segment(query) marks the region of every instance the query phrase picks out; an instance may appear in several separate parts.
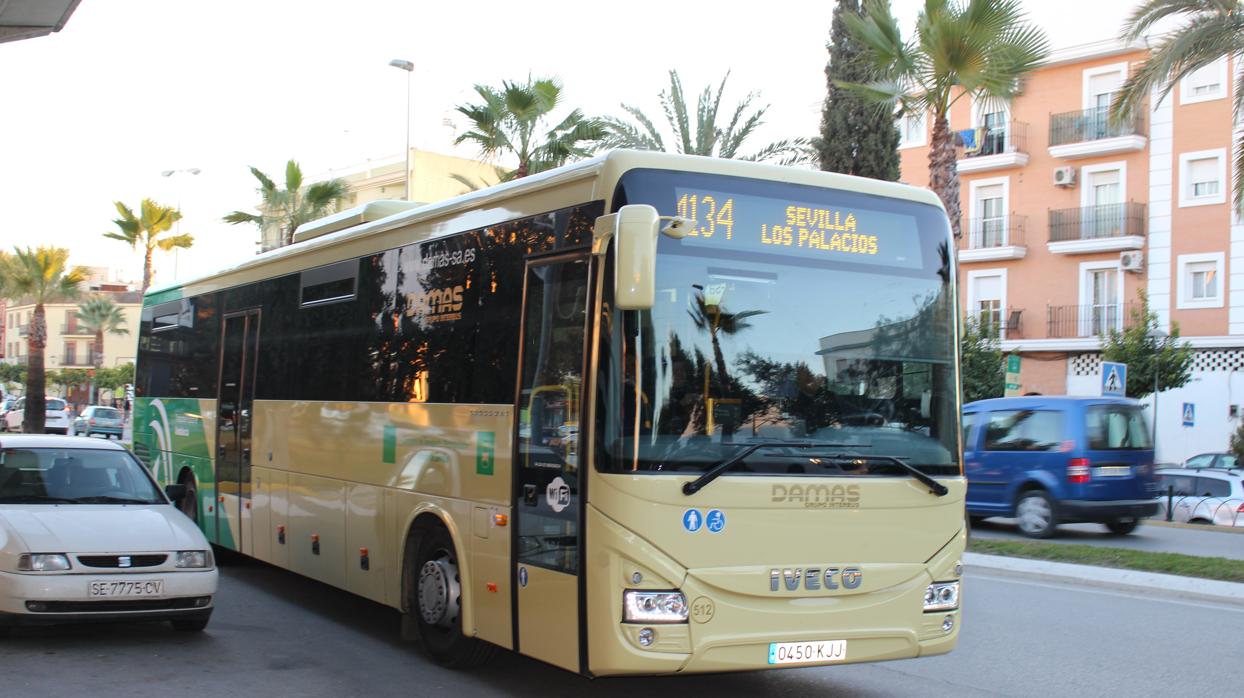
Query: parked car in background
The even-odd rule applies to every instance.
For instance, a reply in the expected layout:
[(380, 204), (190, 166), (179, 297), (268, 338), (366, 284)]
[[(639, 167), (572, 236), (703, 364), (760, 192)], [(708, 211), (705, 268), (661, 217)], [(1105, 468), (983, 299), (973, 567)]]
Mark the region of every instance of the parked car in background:
[[(71, 427), (71, 419), (69, 415), (68, 406), (64, 399), (49, 396), (45, 398), (45, 432), (58, 434), (67, 435)], [(7, 432), (21, 432), (24, 415), (25, 397), (17, 399), (11, 410), (4, 415), (3, 422), (0, 422), (0, 429)]]
[(1171, 510), (1171, 520), (1176, 522), (1244, 527), (1244, 468), (1162, 468), (1157, 471), (1159, 491), (1159, 518), (1166, 518), (1168, 502)]
[(1100, 397), (1034, 396), (977, 401), (963, 407), (964, 468), (968, 481), (966, 509), (970, 518), (977, 519), (993, 516), (1015, 517), (1022, 534), (1037, 538), (1051, 537), (1060, 523), (1099, 522), (1118, 535), (1132, 533), (1142, 519), (1157, 512), (1151, 432), (1140, 403), (1132, 399)]
[(1190, 457), (1183, 463), (1183, 467), (1188, 468), (1224, 468), (1226, 469), (1238, 467), (1235, 455), (1230, 453), (1205, 453)]
[(124, 415), (120, 410), (110, 407), (94, 405), (85, 408), (79, 416), (73, 420), (73, 434), (90, 437), (94, 434), (103, 434), (107, 439), (114, 436), (118, 439), (122, 437)]
[(0, 436), (0, 634), (14, 626), (89, 621), (170, 621), (176, 630), (200, 631), (209, 623), (218, 579), (211, 549), (200, 529), (173, 504), (186, 494), (184, 485), (169, 485), (163, 493), (144, 466), (121, 445), (107, 441), (40, 435)]

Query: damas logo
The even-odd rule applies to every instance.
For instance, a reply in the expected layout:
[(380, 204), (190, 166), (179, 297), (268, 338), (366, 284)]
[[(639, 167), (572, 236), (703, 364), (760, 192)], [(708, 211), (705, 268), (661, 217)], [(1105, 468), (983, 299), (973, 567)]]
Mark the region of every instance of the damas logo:
[(461, 319), (462, 315), (464, 286), (459, 285), (451, 287), (439, 288), (424, 291), (415, 291), (406, 294), (406, 316), (419, 318), (428, 323), (446, 322)]
[(772, 502), (780, 504), (796, 504), (808, 508), (833, 509), (858, 509), (860, 505), (859, 485), (825, 485), (816, 484), (812, 485), (772, 485)]

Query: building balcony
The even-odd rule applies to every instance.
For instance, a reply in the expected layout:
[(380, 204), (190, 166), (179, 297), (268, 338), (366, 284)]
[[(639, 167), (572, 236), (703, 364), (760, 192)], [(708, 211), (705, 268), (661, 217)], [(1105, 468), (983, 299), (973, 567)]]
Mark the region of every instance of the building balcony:
[(1054, 158), (1071, 159), (1143, 150), (1147, 143), (1144, 128), (1143, 116), (1139, 113), (1118, 123), (1110, 121), (1107, 108), (1095, 108), (1080, 111), (1051, 114), (1049, 130), (1049, 153)]
[(1088, 254), (1092, 253), (1144, 249), (1147, 207), (1144, 203), (1128, 202), (1107, 205), (1049, 211), (1049, 252), (1057, 254)]
[(60, 326), (60, 333), (64, 336), (74, 336), (93, 337), (95, 333), (75, 324), (72, 325), (66, 324)]
[(18, 336), (25, 337), (29, 335), (29, 323), (24, 324), (20, 324), (17, 329), (18, 331)]
[(999, 310), (983, 311), (978, 314), (970, 316), (967, 319), (981, 335), (1001, 340), (1023, 338), (1023, 309), (1011, 307), (1006, 309), (1005, 316)]
[(80, 355), (76, 354), (67, 354), (60, 357), (48, 357), (54, 361), (59, 359), (59, 365), (63, 368), (81, 368), (85, 369), (94, 368), (95, 364), (95, 355), (91, 353)]
[(1026, 256), (1027, 250), (1024, 239), (1026, 217), (1013, 214), (990, 218), (974, 218), (963, 221), (961, 227), (962, 234), (958, 258), (961, 263), (1021, 259)]
[(1026, 145), (1027, 123), (1012, 121), (1004, 125), (990, 128), (980, 127), (958, 132), (956, 140), (961, 144), (958, 155), (957, 168), (958, 173), (971, 173), (1026, 166), (1029, 159)]
[(1047, 306), (1047, 338), (1082, 338), (1103, 336), (1111, 330), (1121, 331), (1131, 327), (1139, 321), (1137, 315), (1141, 306), (1139, 302), (1079, 305)]

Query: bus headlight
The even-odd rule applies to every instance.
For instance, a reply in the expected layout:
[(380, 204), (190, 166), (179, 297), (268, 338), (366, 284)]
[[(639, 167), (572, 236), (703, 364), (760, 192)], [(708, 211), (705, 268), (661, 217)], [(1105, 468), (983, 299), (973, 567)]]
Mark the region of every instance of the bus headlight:
[(958, 608), (959, 598), (960, 582), (935, 583), (931, 584), (926, 588), (923, 611), (928, 612), (954, 610)]
[(626, 590), (623, 597), (624, 607), (624, 621), (631, 623), (686, 623), (688, 618), (688, 608), (684, 594), (676, 591), (663, 591), (659, 592), (632, 590)]

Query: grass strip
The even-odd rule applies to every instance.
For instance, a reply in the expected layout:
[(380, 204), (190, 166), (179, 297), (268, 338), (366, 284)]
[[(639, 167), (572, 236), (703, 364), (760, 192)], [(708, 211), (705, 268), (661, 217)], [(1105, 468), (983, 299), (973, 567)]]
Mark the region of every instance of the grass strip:
[(1079, 544), (1069, 544), (972, 538), (968, 545), (968, 551), (976, 553), (1044, 560), (1178, 575), (1233, 582), (1244, 583), (1244, 561), (1217, 557), (1204, 557), (1173, 553), (1161, 553)]

